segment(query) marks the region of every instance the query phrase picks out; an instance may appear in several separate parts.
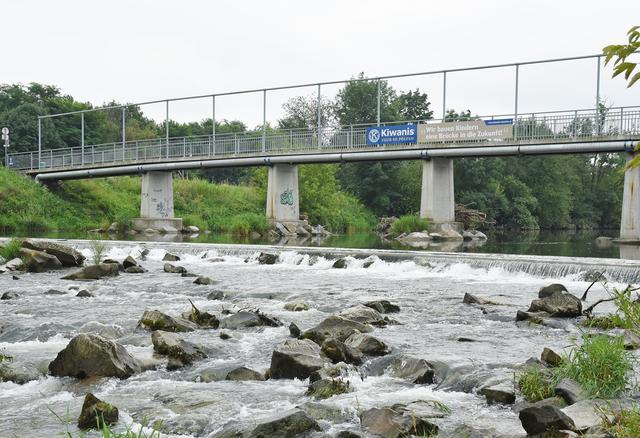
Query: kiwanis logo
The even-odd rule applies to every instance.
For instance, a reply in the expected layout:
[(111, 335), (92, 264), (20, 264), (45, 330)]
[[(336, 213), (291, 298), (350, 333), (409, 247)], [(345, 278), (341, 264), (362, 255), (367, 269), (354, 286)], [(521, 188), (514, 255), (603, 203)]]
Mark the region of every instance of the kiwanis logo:
[(370, 129), (368, 133), (368, 139), (370, 143), (378, 143), (378, 142), (380, 139), (380, 130), (376, 128), (372, 128), (374, 129)]

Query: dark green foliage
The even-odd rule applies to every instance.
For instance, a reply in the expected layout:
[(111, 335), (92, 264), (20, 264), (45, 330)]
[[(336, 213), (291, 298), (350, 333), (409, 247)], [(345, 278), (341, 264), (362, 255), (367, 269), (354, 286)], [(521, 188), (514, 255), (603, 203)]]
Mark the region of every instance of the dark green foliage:
[(429, 225), (429, 220), (421, 218), (416, 215), (406, 215), (401, 217), (393, 223), (391, 229), (391, 233), (396, 236), (405, 233), (417, 232), (424, 231), (428, 231)]

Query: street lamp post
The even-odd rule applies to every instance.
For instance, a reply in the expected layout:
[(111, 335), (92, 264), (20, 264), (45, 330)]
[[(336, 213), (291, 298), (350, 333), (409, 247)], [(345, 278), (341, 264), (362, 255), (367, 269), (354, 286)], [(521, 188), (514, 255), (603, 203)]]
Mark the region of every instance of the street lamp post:
[(1, 131), (2, 135), (1, 138), (4, 142), (5, 154), (5, 167), (9, 168), (9, 163), (10, 163), (9, 159), (8, 150), (10, 144), (9, 135), (9, 130), (7, 127), (3, 127)]

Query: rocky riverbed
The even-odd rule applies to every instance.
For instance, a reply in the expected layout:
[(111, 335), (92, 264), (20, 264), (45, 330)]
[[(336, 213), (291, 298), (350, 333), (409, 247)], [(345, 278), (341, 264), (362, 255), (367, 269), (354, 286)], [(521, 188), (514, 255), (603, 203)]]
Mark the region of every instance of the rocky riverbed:
[[(580, 333), (575, 319), (578, 303), (561, 291), (539, 293), (540, 288), (559, 282), (577, 297), (592, 283), (583, 272), (557, 279), (495, 269), (474, 268), (464, 263), (423, 263), (418, 260), (384, 261), (375, 256), (365, 257), (302, 254), (294, 251), (266, 252), (249, 247), (120, 243), (110, 246), (104, 257), (114, 265), (90, 268), (78, 275), (79, 254), (57, 264), (48, 257), (31, 253), (31, 258), (41, 258), (44, 267), (30, 274), (8, 269), (0, 277), (0, 333), (0, 352), (13, 358), (4, 369), (4, 382), (0, 382), (1, 436), (56, 436), (68, 430), (77, 435), (78, 417), (88, 392), (118, 408), (116, 430), (158, 424), (164, 436), (210, 437), (223, 436), (402, 436), (402, 432), (446, 436), (526, 436), (519, 413), (523, 406), (512, 377), (532, 357), (539, 358), (545, 347), (563, 353)], [(71, 243), (82, 257), (92, 260), (92, 248), (87, 242)], [(608, 296), (597, 282), (589, 293), (589, 302)], [(597, 312), (612, 310), (606, 302)]]

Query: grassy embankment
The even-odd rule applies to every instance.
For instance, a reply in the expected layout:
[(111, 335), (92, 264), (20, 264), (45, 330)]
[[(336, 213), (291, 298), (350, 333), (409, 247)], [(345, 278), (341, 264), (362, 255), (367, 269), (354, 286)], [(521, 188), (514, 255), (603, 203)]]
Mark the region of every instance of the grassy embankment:
[[(107, 227), (113, 222), (129, 223), (131, 219), (139, 215), (140, 189), (140, 177), (124, 177), (71, 181), (64, 182), (62, 186), (51, 191), (30, 179), (0, 167), (0, 230), (7, 232), (26, 230), (51, 231), (79, 231)], [(175, 178), (174, 183), (174, 200), (176, 216), (183, 218), (185, 225), (195, 225), (204, 230), (246, 235), (252, 231), (265, 232), (267, 227), (265, 216), (265, 193), (263, 187), (214, 184), (198, 179), (187, 180)], [(337, 232), (343, 232), (373, 226), (373, 216), (352, 197), (342, 192), (337, 192), (332, 195), (334, 202), (330, 211), (313, 204), (309, 205), (309, 216)]]

